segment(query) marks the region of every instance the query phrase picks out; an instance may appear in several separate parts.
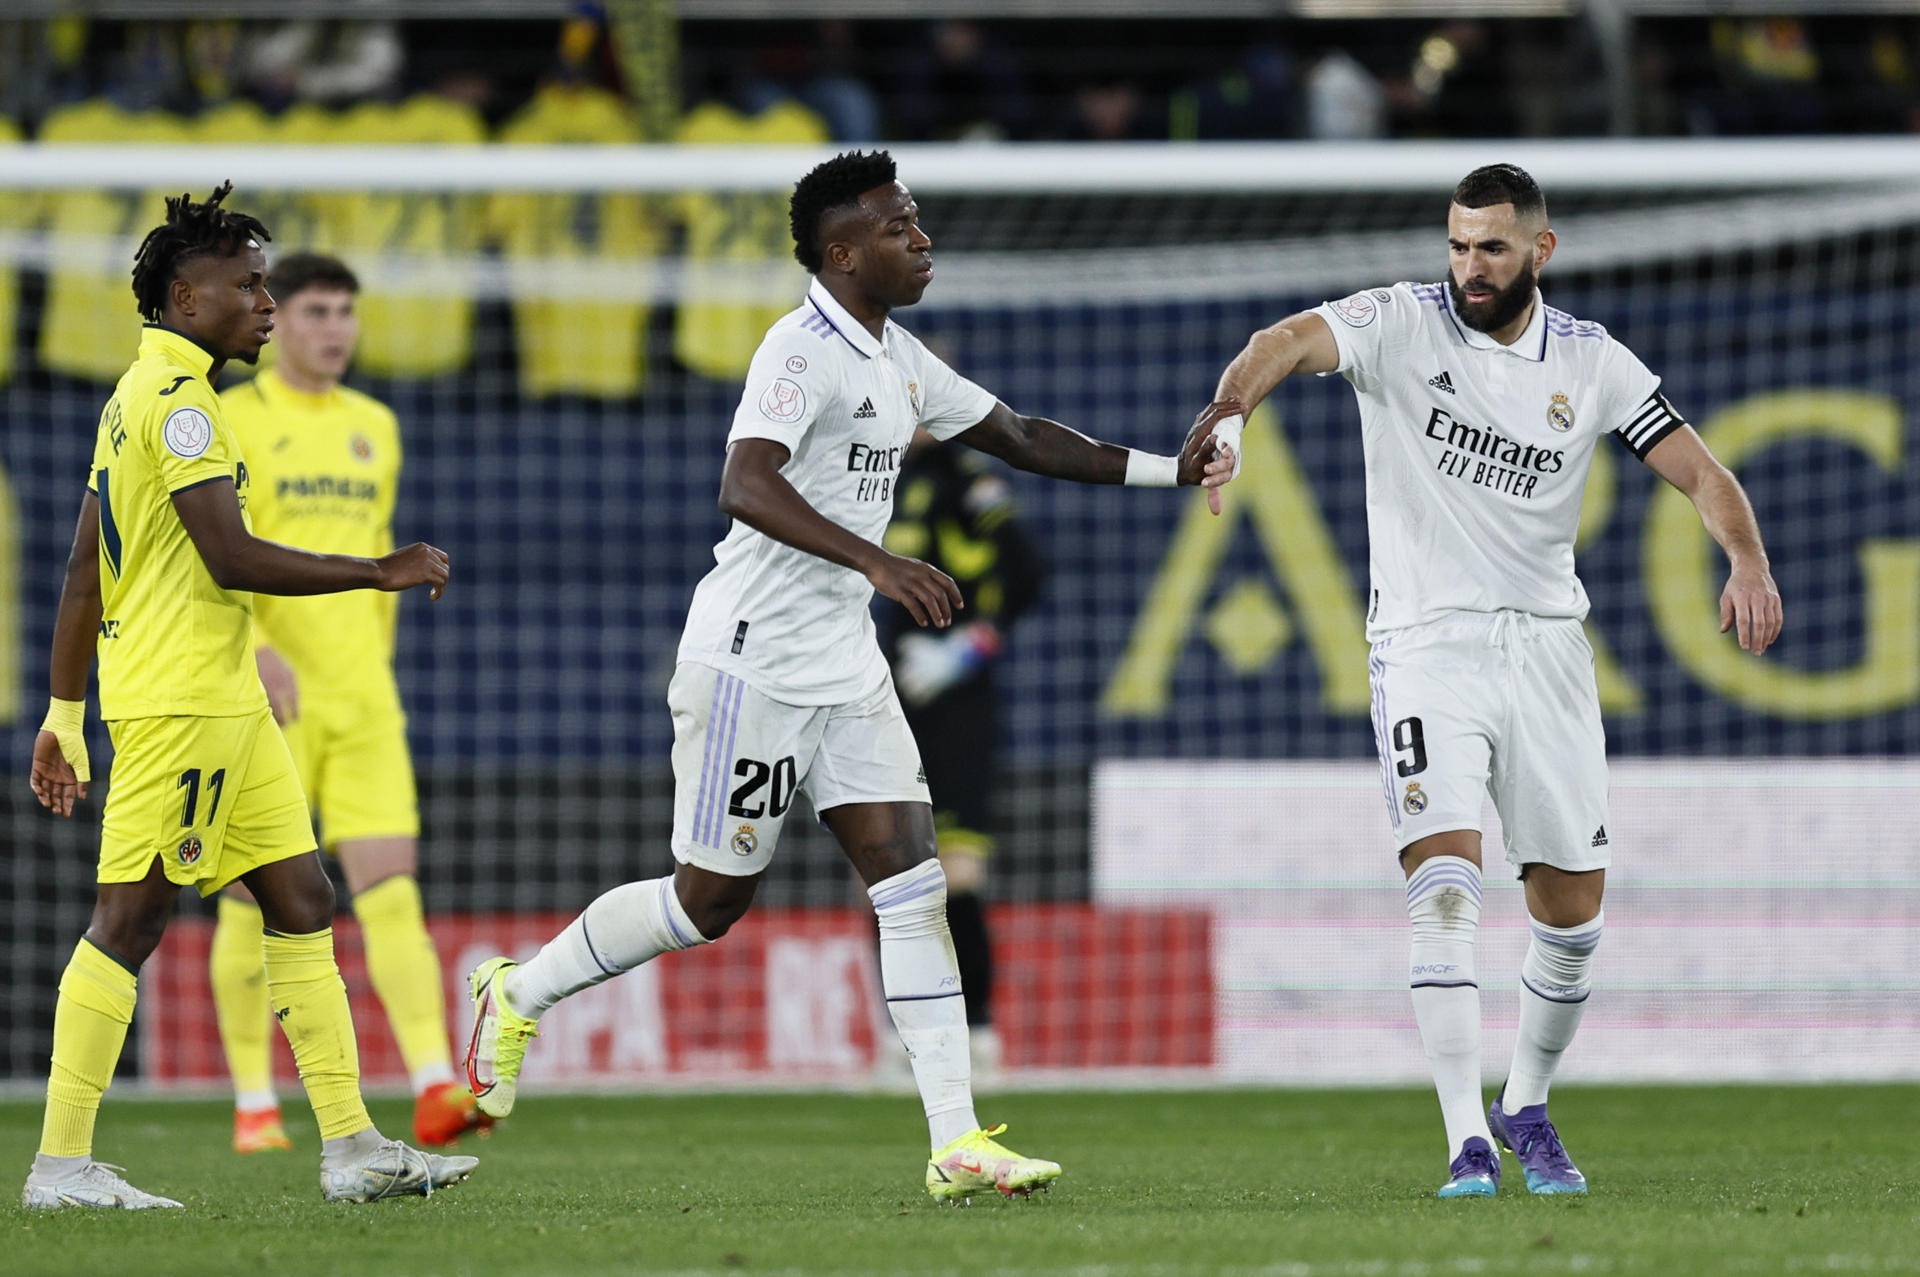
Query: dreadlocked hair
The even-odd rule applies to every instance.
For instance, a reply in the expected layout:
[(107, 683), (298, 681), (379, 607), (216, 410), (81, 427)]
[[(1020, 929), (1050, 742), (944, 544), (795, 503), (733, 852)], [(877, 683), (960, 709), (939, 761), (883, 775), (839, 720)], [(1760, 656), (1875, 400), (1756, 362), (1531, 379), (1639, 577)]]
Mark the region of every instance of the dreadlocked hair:
[(231, 181), (222, 183), (204, 202), (193, 202), (190, 193), (166, 199), (166, 222), (150, 231), (139, 247), (132, 271), (132, 286), (141, 316), (149, 322), (159, 322), (164, 312), (167, 291), (183, 264), (193, 258), (210, 255), (230, 255), (244, 246), (249, 239), (265, 242), (272, 238), (262, 223), (254, 217), (222, 208), (222, 201), (233, 191)]
[(829, 212), (857, 204), (862, 193), (896, 180), (895, 159), (884, 149), (869, 153), (854, 151), (841, 154), (815, 167), (796, 184), (790, 202), (790, 225), (795, 243), (794, 256), (809, 273), (818, 274), (825, 263), (819, 240), (821, 224)]

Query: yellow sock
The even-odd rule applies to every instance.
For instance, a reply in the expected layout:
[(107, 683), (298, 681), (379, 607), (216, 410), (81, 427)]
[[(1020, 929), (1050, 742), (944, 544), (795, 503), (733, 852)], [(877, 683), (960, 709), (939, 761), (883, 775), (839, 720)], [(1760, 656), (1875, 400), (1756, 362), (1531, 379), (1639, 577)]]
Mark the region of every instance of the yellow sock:
[(419, 887), (414, 876), (397, 873), (355, 896), (352, 907), (363, 929), (366, 965), (369, 978), (385, 1009), (409, 1075), (417, 1081), (425, 1071), (452, 1077), (440, 962), (425, 925)]
[(84, 937), (78, 944), (60, 980), (55, 1017), (52, 1056), (40, 1152), (55, 1157), (89, 1156), (100, 1099), (110, 1084), (135, 1008), (137, 985), (135, 974)]
[(267, 930), (263, 938), (266, 978), (272, 1010), (289, 1042), (323, 1140), (354, 1134), (371, 1126), (360, 1092), (357, 1048), (346, 991), (334, 957), (331, 929), (305, 935), (284, 935)]
[(257, 905), (222, 894), (218, 903), (218, 919), (210, 950), (209, 968), (221, 1039), (237, 1097), (261, 1097), (273, 1093), (269, 1028), (271, 1021), (262, 952), (263, 916)]

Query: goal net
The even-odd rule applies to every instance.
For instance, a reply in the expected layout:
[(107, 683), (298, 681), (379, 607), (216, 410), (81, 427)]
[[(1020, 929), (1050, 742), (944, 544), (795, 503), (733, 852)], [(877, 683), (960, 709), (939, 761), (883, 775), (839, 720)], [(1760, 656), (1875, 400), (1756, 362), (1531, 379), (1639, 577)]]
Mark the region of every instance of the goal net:
[[(1560, 237), (1545, 295), (1632, 346), (1753, 496), (1789, 618), (1778, 652), (1754, 661), (1716, 631), (1723, 563), (1687, 503), (1619, 449), (1601, 447), (1578, 546), (1615, 773), (1608, 939), (1589, 1025), (1566, 1069), (1571, 1078), (1912, 1077), (1920, 1068), (1914, 939), (1920, 928), (1920, 486), (1911, 454), (1920, 399), (1920, 162), (1909, 145), (1792, 143), (898, 149), (940, 270), (923, 304), (896, 317), (1009, 405), (1130, 446), (1170, 452), (1251, 330), (1361, 287), (1443, 276), (1446, 191), (1475, 164), (1512, 159), (1542, 180)], [(786, 238), (785, 192), (824, 152), (799, 148), (199, 147), (176, 136), (129, 147), (0, 147), (1, 685), (14, 767), (24, 769), (43, 694), (51, 621), (99, 409), (138, 339), (126, 271), (167, 190), (203, 193), (224, 178), (274, 232), (273, 251), (332, 250), (360, 273), (363, 334), (353, 381), (397, 410), (408, 456), (395, 532), (447, 548), (455, 578), (443, 601), (403, 600), (397, 660), (421, 785), (423, 884), (459, 1036), (462, 975), (477, 955), (528, 951), (608, 885), (667, 872), (671, 795), (664, 693), (689, 596), (726, 524), (714, 505), (725, 433), (757, 338), (804, 290)], [(999, 663), (999, 754), (988, 881), (1004, 1083), (1159, 1079), (1385, 1082), (1425, 1077), (1404, 988), (1404, 911), (1374, 764), (1366, 665), (1364, 476), (1351, 391), (1336, 377), (1285, 384), (1248, 430), (1246, 473), (1215, 520), (1192, 492), (1091, 488), (1009, 475), (1018, 515), (1048, 572)], [(792, 820), (752, 915), (720, 945), (667, 959), (581, 997), (550, 1019), (528, 1067), (536, 1086), (854, 1082), (889, 1060), (863, 892), (814, 823)], [(102, 785), (71, 823), (40, 812), (18, 778), (3, 790), (12, 879), (0, 916), (0, 1079), (44, 1076), (56, 976), (87, 918)], [(204, 970), (210, 910), (191, 900), (147, 972), (129, 1070), (156, 1086), (218, 1085), (223, 1075)], [(1493, 1069), (1510, 1041), (1525, 911), (1494, 850), (1482, 954)], [(400, 1066), (344, 913), (339, 935), (370, 1079), (396, 1082)]]

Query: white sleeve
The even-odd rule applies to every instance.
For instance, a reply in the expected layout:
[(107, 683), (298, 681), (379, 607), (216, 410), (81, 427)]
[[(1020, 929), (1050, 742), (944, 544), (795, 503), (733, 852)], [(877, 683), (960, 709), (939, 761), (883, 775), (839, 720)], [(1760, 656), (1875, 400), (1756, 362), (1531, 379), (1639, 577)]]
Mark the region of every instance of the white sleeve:
[(1385, 356), (1400, 347), (1409, 322), (1417, 322), (1418, 300), (1404, 288), (1371, 288), (1314, 307), (1312, 312), (1323, 317), (1332, 332), (1340, 358), (1334, 371), (1352, 378), (1371, 378), (1382, 370)]
[(791, 454), (837, 394), (838, 385), (834, 367), (820, 338), (806, 329), (796, 327), (771, 330), (752, 357), (741, 399), (726, 440), (729, 445), (744, 438), (765, 438), (785, 445)]
[(1687, 423), (1660, 390), (1660, 380), (1625, 346), (1609, 338), (1603, 371), (1608, 427), (1642, 462), (1661, 440)]
[(916, 365), (919, 375), (911, 390), (917, 413), (917, 424), (938, 439), (946, 440), (981, 423), (997, 404), (996, 396), (952, 370), (915, 338), (908, 334), (916, 350)]

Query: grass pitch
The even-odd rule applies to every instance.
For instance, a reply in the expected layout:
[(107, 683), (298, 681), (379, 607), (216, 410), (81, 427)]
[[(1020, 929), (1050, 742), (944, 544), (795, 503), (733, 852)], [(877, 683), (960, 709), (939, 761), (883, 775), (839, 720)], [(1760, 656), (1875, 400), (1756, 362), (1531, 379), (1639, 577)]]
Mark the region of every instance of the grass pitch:
[[(1588, 1198), (1530, 1198), (1511, 1157), (1499, 1199), (1440, 1202), (1431, 1195), (1444, 1177), (1438, 1110), (1428, 1093), (1237, 1091), (1011, 1095), (982, 1104), (982, 1117), (1011, 1123), (1010, 1146), (1062, 1161), (1066, 1173), (1052, 1194), (1029, 1203), (977, 1199), (971, 1208), (934, 1207), (920, 1189), (922, 1125), (915, 1100), (895, 1096), (751, 1095), (595, 1098), (534, 1096), (488, 1141), (465, 1141), (483, 1162), (470, 1182), (429, 1199), (330, 1207), (317, 1198), (317, 1135), (307, 1114), (287, 1109), (297, 1152), (240, 1159), (227, 1151), (230, 1116), (224, 1103), (106, 1101), (97, 1155), (128, 1166), (135, 1184), (185, 1201), (188, 1211), (27, 1213), (12, 1203), (38, 1137), (38, 1104), (0, 1103), (0, 1144), (16, 1174), (0, 1212), (6, 1274), (487, 1274), (686, 1272), (1267, 1272), (1296, 1277), (1523, 1273), (1920, 1272), (1920, 1087), (1658, 1089), (1570, 1087), (1555, 1094), (1554, 1115), (1594, 1189)], [(406, 1106), (390, 1101), (374, 1105), (384, 1130), (405, 1132)]]

